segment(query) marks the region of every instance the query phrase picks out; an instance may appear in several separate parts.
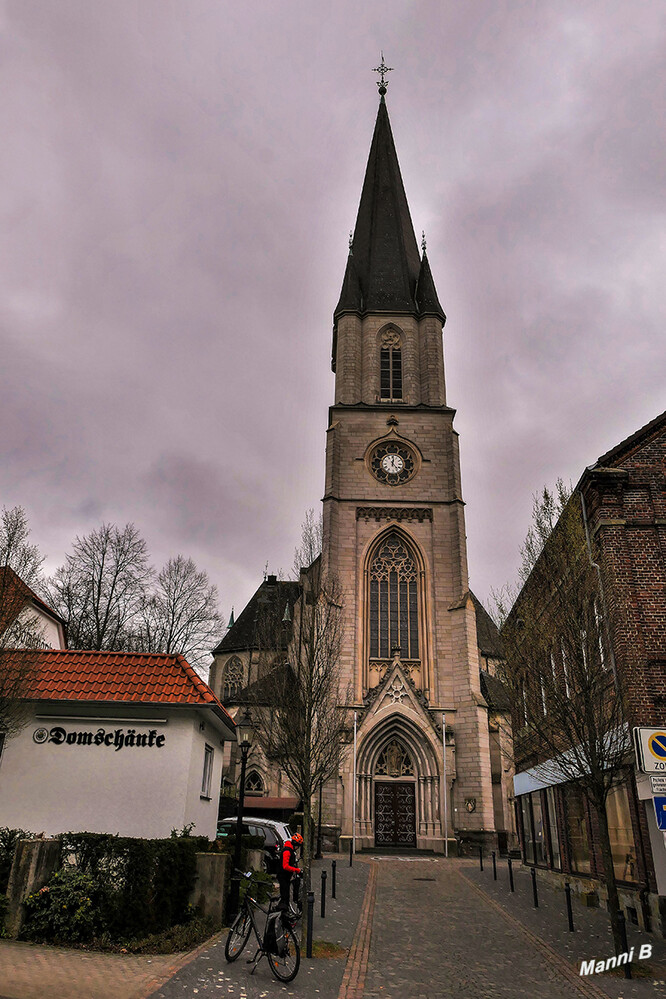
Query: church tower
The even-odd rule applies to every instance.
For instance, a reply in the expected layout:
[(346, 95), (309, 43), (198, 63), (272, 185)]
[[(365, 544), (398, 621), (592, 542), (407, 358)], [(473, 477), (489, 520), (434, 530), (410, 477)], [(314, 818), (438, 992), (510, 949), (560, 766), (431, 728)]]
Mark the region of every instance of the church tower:
[[(468, 587), (466, 540), (457, 433), (453, 428), (454, 410), (447, 406), (442, 338), (445, 319), (425, 251), (417, 245), (394, 144), (382, 80), (379, 108), (339, 302), (334, 313), (332, 368), (335, 373), (335, 395), (327, 429), (323, 566), (340, 580), (345, 593), (344, 682), (351, 692), (347, 715), (357, 730), (344, 755), (338, 787), (326, 787), (327, 814), (335, 816), (344, 842), (355, 832), (356, 848), (401, 846), (444, 851), (445, 837), (467, 846), (494, 840), (488, 706), (481, 689), (475, 603)], [(446, 718), (446, 777), (443, 756), (443, 714)]]

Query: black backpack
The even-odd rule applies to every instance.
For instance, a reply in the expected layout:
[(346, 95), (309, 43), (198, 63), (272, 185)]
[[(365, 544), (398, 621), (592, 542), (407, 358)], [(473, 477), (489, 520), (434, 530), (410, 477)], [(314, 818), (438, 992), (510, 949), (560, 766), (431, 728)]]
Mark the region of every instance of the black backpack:
[(284, 924), (282, 917), (282, 913), (278, 911), (270, 914), (268, 917), (264, 937), (263, 948), (267, 953), (276, 954), (281, 957), (286, 953), (287, 947), (287, 937)]

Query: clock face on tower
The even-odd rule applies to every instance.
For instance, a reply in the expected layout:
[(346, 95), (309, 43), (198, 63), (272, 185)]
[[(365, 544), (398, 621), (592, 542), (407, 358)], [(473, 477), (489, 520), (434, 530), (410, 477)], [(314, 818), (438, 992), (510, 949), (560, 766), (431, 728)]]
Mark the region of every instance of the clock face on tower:
[(391, 440), (380, 443), (371, 451), (369, 463), (371, 472), (380, 482), (390, 485), (399, 485), (409, 480), (414, 474), (416, 465), (414, 455), (410, 448), (401, 442)]

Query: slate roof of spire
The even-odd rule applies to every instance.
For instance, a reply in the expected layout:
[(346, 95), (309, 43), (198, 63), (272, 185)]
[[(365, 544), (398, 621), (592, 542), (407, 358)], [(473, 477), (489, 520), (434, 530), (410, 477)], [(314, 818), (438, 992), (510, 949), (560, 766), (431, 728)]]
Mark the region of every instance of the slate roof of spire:
[(385, 100), (381, 97), (364, 180), (351, 249), (340, 298), (334, 314), (334, 320), (345, 311), (420, 313), (417, 301), (417, 287), (420, 278), (422, 289), (418, 296), (427, 311), (443, 316), (427, 261), (422, 265), (402, 180)]
[[(268, 623), (269, 633), (271, 629), (270, 622), (273, 622), (273, 631), (284, 635), (285, 641), (290, 633), (290, 626), (282, 629), (285, 607), (289, 604), (291, 612), (299, 594), (299, 582), (278, 580), (273, 576), (269, 576), (260, 586), (213, 651), (213, 654), (259, 648), (261, 638), (262, 624), (261, 619)], [(263, 631), (268, 627), (264, 622)]]

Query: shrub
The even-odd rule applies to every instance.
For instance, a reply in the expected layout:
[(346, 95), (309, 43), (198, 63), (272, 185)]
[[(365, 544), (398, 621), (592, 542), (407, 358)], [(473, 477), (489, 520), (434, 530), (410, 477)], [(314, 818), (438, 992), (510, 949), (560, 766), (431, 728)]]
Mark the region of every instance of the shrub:
[(186, 924), (192, 917), (189, 899), (196, 877), (196, 853), (198, 838), (184, 837), (156, 840), (123, 838), (106, 834), (70, 833), (62, 837), (65, 866), (42, 891), (32, 895), (26, 904), (25, 937), (53, 942), (87, 942), (103, 931), (109, 941), (132, 940), (163, 932), (178, 924)]
[(89, 943), (101, 929), (101, 918), (104, 906), (102, 896), (103, 889), (92, 876), (73, 869), (66, 869), (55, 874), (47, 885), (25, 899), (26, 919), (21, 935), (25, 938), (62, 943)]

